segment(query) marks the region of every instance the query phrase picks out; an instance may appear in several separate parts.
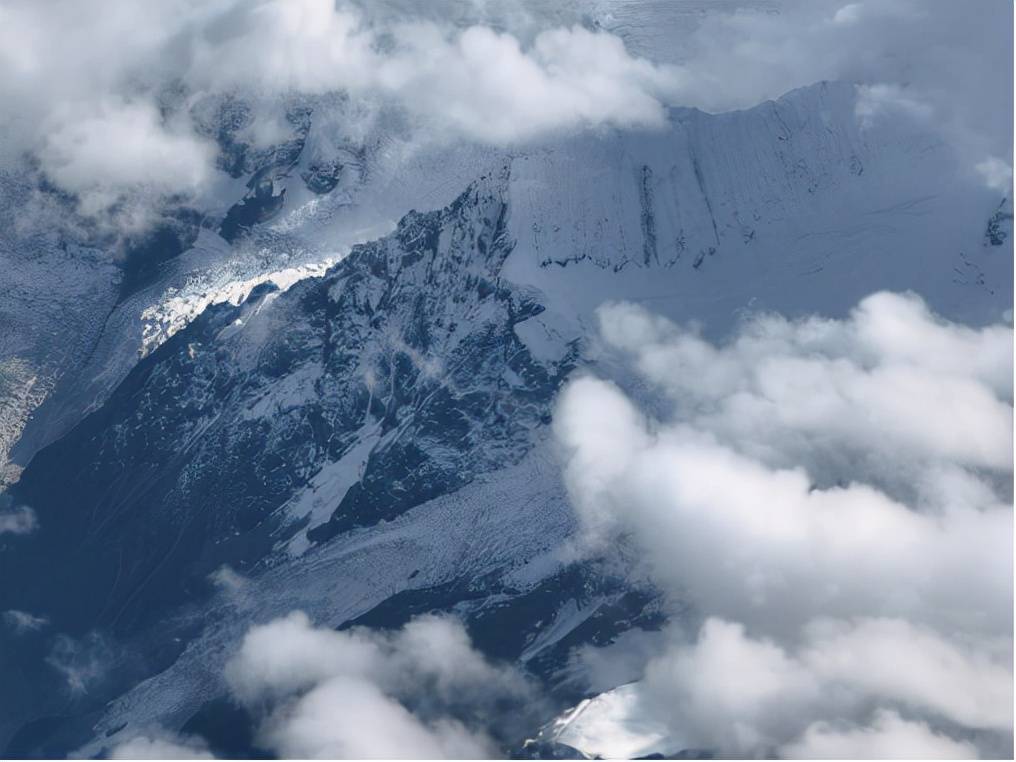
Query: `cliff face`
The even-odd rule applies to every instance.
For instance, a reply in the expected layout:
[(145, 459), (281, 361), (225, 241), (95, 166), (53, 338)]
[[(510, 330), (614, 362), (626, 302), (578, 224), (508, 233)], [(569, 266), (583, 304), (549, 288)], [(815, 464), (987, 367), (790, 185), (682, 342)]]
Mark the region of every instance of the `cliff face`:
[(971, 168), (958, 166), (951, 151), (918, 122), (891, 112), (863, 119), (857, 115), (859, 91), (848, 83), (821, 83), (745, 111), (711, 115), (691, 110), (673, 110), (668, 132), (591, 136), (520, 157), (513, 163), (511, 230), (518, 243), (505, 269), (510, 279), (535, 285), (577, 314), (586, 314), (606, 299), (636, 299), (676, 319), (701, 320), (707, 332), (723, 333), (744, 307), (841, 314), (874, 288), (915, 289), (945, 314), (980, 323), (1000, 313), (1011, 291), (1011, 264), (986, 244), (985, 227), (1000, 200), (980, 185)]

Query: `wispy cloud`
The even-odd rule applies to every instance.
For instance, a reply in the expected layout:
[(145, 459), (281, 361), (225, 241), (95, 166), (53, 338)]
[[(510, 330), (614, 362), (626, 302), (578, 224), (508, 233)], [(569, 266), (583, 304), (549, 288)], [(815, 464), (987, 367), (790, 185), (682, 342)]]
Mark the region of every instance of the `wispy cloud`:
[(3, 612), (2, 617), (7, 626), (12, 629), (15, 633), (20, 634), (36, 631), (41, 629), (47, 625), (49, 620), (45, 617), (41, 616), (37, 616), (25, 611), (11, 609)]
[[(754, 9), (749, 6), (707, 13), (677, 53), (681, 103), (715, 111), (746, 107), (820, 80), (847, 80), (866, 88), (860, 118), (870, 121), (879, 113), (901, 111), (929, 122), (956, 148), (972, 175), (981, 162), (1012, 167), (1012, 91), (1013, 11), (1011, 3), (962, 4), (943, 0), (784, 0), (773, 8)], [(1008, 180), (997, 188), (1008, 191)]]
[(36, 530), (38, 526), (36, 514), (29, 506), (18, 506), (13, 508), (0, 512), (0, 535), (6, 534), (23, 535), (28, 534)]
[(73, 638), (65, 634), (57, 635), (46, 659), (47, 664), (61, 674), (70, 693), (77, 695), (88, 693), (103, 682), (109, 675), (109, 669), (114, 659), (114, 653), (107, 639), (96, 632), (92, 632), (80, 638)]

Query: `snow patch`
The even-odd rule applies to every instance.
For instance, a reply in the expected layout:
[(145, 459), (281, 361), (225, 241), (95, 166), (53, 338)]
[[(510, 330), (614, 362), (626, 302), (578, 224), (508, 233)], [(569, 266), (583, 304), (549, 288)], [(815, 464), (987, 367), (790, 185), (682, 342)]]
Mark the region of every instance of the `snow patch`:
[(584, 701), (562, 715), (551, 724), (550, 735), (552, 740), (576, 749), (589, 757), (616, 759), (632, 759), (657, 754), (667, 756), (677, 752), (669, 731), (663, 723), (645, 716), (639, 708), (637, 683), (629, 683)]
[(381, 437), (380, 423), (371, 423), (361, 428), (357, 434), (357, 443), (339, 460), (325, 465), (311, 481), (309, 485), (283, 506), (284, 510), (296, 519), (310, 518), (307, 529), (294, 536), (287, 545), (287, 551), (292, 556), (300, 556), (311, 546), (307, 536), (308, 531), (328, 521), (332, 514), (347, 492), (362, 476), (371, 452)]

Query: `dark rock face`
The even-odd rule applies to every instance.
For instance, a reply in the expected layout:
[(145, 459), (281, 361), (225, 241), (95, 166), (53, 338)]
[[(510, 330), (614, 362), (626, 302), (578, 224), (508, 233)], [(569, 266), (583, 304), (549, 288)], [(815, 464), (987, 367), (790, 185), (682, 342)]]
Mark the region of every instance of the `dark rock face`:
[(500, 268), (512, 247), (504, 229), (508, 210), (494, 183), (485, 183), (464, 194), (443, 213), (408, 214), (392, 237), (357, 250), (363, 265), (355, 269), (338, 267), (331, 282), (335, 313), (328, 330), (345, 338), (328, 357), (328, 366), (345, 369), (346, 377), (331, 404), (345, 408), (348, 422), (378, 419), (381, 437), (360, 480), (338, 504), (330, 522), (309, 535), (320, 542), (346, 529), (390, 519), (414, 505), (464, 485), (475, 475), (516, 461), (527, 449), (528, 432), (549, 414), (549, 401), (568, 367), (548, 368), (534, 361), (512, 330), (516, 324), (544, 311), (529, 295), (518, 294), (498, 277)]
[[(336, 500), (332, 515), (307, 535), (320, 544), (351, 528), (372, 525), (462, 486), (480, 474), (518, 461), (531, 446), (530, 431), (547, 420), (553, 395), (570, 368), (570, 355), (558, 364), (537, 363), (516, 335), (513, 326), (544, 310), (537, 298), (500, 279), (500, 269), (513, 244), (506, 233), (505, 175), (482, 179), (443, 211), (407, 214), (390, 237), (358, 248), (320, 279), (307, 279), (281, 295), (272, 287), (258, 288), (242, 306), (221, 305), (210, 309), (138, 365), (107, 402), (65, 437), (36, 455), (9, 498), (34, 509), (40, 522), (38, 532), (6, 541), (0, 556), (0, 577), (22, 583), (0, 587), (0, 609), (28, 610), (49, 618), (51, 630), (82, 642), (92, 637), (113, 643), (130, 640), (142, 651), (110, 671), (106, 686), (83, 697), (55, 700), (59, 675), (43, 662), (54, 646), (42, 634), (18, 646), (19, 674), (0, 697), (1, 715), (17, 723), (55, 712), (54, 703), (74, 717), (174, 660), (197, 624), (181, 613), (209, 594), (208, 575), (225, 563), (248, 572), (270, 558), (280, 543), (307, 527), (307, 520), (279, 509), (325, 465), (343, 457), (369, 433), (375, 440), (358, 482)], [(28, 682), (35, 686), (17, 710), (8, 707)]]
[(344, 164), (336, 158), (311, 162), (307, 169), (302, 172), (301, 176), (309, 190), (317, 194), (322, 195), (330, 193), (338, 184), (345, 168)]
[(193, 209), (182, 208), (167, 211), (160, 223), (143, 235), (127, 239), (124, 243), (123, 276), (120, 286), (120, 301), (156, 281), (161, 265), (178, 256), (191, 246), (197, 237), (201, 224), (201, 215)]
[(287, 139), (271, 146), (258, 148), (245, 138), (245, 132), (253, 126), (256, 117), (249, 103), (235, 96), (210, 96), (205, 100), (198, 103), (193, 114), (198, 130), (217, 143), (220, 151), (217, 161), (218, 167), (236, 179), (251, 174), (268, 167), (289, 167), (297, 161), (304, 146), (311, 122), (311, 107), (304, 105), (294, 105), (286, 110), (285, 121), (292, 129), (292, 135)]
[(1012, 231), (1013, 212), (1011, 199), (1005, 198), (1000, 204), (988, 220), (985, 231), (985, 244), (993, 246), (1003, 246), (1010, 235)]
[(219, 228), (219, 234), (227, 241), (234, 242), (254, 225), (267, 221), (280, 211), (285, 201), (285, 188), (275, 193), (275, 185), (269, 172), (258, 172), (248, 184), (249, 190), (246, 196), (228, 210)]
[[(585, 685), (575, 682), (567, 667), (572, 648), (583, 645), (606, 646), (620, 633), (633, 628), (656, 631), (665, 623), (658, 599), (652, 590), (640, 587), (601, 568), (594, 562), (586, 561), (568, 565), (526, 590), (510, 588), (499, 579), (463, 579), (440, 587), (402, 591), (342, 627), (364, 626), (376, 629), (400, 628), (419, 614), (454, 611), (462, 619), (474, 645), (491, 658), (508, 662), (524, 663), (528, 671), (542, 682), (562, 710), (585, 697)], [(573, 626), (564, 630), (560, 639), (541, 643), (541, 633), (559, 616), (563, 606), (579, 613)]]

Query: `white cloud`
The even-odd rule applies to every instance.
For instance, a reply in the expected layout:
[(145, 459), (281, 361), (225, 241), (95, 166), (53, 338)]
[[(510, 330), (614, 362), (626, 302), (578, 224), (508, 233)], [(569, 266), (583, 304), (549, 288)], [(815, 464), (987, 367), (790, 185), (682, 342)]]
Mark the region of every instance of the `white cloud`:
[(208, 575), (208, 579), (217, 590), (221, 598), (233, 606), (240, 612), (252, 613), (257, 610), (259, 603), (257, 596), (251, 588), (250, 580), (233, 569), (228, 565), (223, 565)]
[(782, 757), (794, 759), (978, 759), (977, 749), (971, 743), (955, 741), (933, 731), (925, 723), (902, 720), (894, 711), (881, 710), (870, 727), (837, 729), (826, 723), (817, 723), (808, 729), (802, 739), (781, 748)]
[[(871, 705), (900, 706), (933, 722), (944, 722), (975, 730), (1009, 732), (1012, 715), (1012, 674), (1007, 670), (1008, 653), (1002, 648), (984, 650), (979, 644), (964, 648), (935, 633), (898, 619), (818, 620), (805, 627), (798, 645), (748, 636), (742, 624), (711, 618), (705, 622), (694, 643), (684, 644), (676, 632), (671, 646), (647, 664), (640, 694), (650, 713), (669, 724), (675, 735), (694, 748), (717, 748), (741, 755), (752, 755), (799, 743), (830, 722), (847, 723), (868, 734), (880, 729), (864, 724)], [(920, 746), (909, 755), (921, 756)]]
[[(847, 322), (814, 318), (794, 323), (775, 315), (755, 316), (727, 346), (716, 348), (696, 335), (656, 318), (632, 305), (607, 305), (599, 312), (602, 337), (614, 349), (629, 351), (636, 368), (673, 400), (682, 418), (771, 467), (807, 464), (820, 483), (833, 485), (842, 477), (843, 457), (850, 457), (852, 469), (862, 468), (864, 480), (885, 487), (910, 479), (912, 467), (921, 467), (927, 477), (946, 462), (1007, 472), (1012, 461), (1012, 328), (1001, 324), (976, 330), (940, 321), (917, 296), (880, 293), (863, 299)], [(966, 413), (962, 418), (953, 414), (958, 405)]]
[(48, 172), (52, 181), (70, 192), (83, 194), (83, 213), (105, 212), (122, 194), (192, 193), (206, 178), (210, 150), (181, 119), (162, 111), (161, 93), (173, 83), (183, 51), (178, 45), (181, 32), (198, 18), (199, 3), (183, 0), (147, 4), (144, 8), (123, 0), (93, 0), (81, 3), (63, 0), (43, 5), (23, 0), (14, 0), (0, 8), (0, 118), (4, 165), (16, 164), (21, 154), (28, 154)]
[(38, 527), (38, 523), (35, 512), (27, 506), (19, 506), (12, 509), (0, 512), (0, 535), (7, 533), (17, 535), (23, 535), (31, 533)]
[(502, 144), (533, 138), (551, 131), (600, 125), (659, 126), (664, 122), (663, 104), (673, 79), (667, 69), (630, 55), (618, 37), (577, 27), (546, 28), (525, 44), (512, 34), (477, 24), (459, 25), (374, 13), (369, 21), (356, 5), (328, 0), (214, 0), (162, 0), (140, 7), (126, 0), (42, 3), (16, 0), (0, 9), (0, 128), (6, 136), (6, 162), (14, 162), (23, 151), (35, 157), (52, 182), (80, 196), (83, 215), (105, 214), (141, 194), (152, 204), (169, 197), (198, 198), (215, 184), (214, 144), (195, 132), (190, 109), (204, 98), (239, 91), (269, 123), (252, 125), (250, 134), (258, 140), (280, 133), (270, 105), (288, 97), (343, 92), (375, 108), (387, 105), (409, 112), (416, 133)]
[(629, 55), (619, 37), (574, 26), (544, 30), (526, 47), (515, 35), (476, 24), (458, 30), (421, 20), (396, 21), (381, 29), (368, 26), (353, 6), (335, 8), (331, 0), (260, 1), (241, 13), (232, 11), (230, 31), (221, 37), (201, 37), (188, 76), (189, 81), (212, 90), (254, 86), (273, 92), (293, 91), (316, 94), (343, 90), (367, 99), (388, 100), (433, 127), (482, 142), (502, 144), (531, 138), (554, 130), (608, 124), (627, 126), (660, 126), (664, 121), (663, 99), (674, 89), (671, 70)]
[(811, 714), (812, 708), (821, 695), (821, 685), (811, 673), (774, 643), (747, 638), (741, 625), (710, 618), (703, 626), (697, 642), (690, 646), (675, 645), (647, 665), (641, 694), (651, 713), (660, 713), (688, 747), (717, 749), (746, 755), (766, 753), (780, 736), (793, 735), (795, 724)]
[[(645, 668), (644, 699), (660, 711), (686, 746), (706, 746), (740, 754), (766, 753), (792, 743), (868, 743), (873, 750), (912, 740), (917, 748), (958, 749), (955, 732), (1012, 733), (1012, 681), (1012, 328), (1003, 324), (974, 329), (942, 321), (914, 296), (880, 293), (865, 299), (847, 320), (805, 319), (792, 322), (776, 315), (754, 316), (721, 346), (632, 305), (608, 305), (598, 312), (604, 348), (627, 358), (660, 398), (650, 407), (667, 411), (664, 422), (647, 416), (615, 385), (589, 377), (572, 381), (560, 398), (553, 427), (566, 452), (566, 482), (589, 541), (596, 548), (623, 537), (637, 544), (664, 593), (709, 617), (692, 643), (675, 623), (668, 632), (670, 644)], [(872, 726), (872, 708), (908, 710), (902, 725), (882, 713)], [(846, 721), (848, 729), (815, 724)]]
[(975, 165), (975, 169), (979, 172), (988, 186), (1003, 193), (1008, 193), (1012, 186), (1013, 170), (1011, 164), (996, 156), (989, 157)]
[(832, 20), (834, 24), (846, 24), (848, 25), (857, 23), (864, 17), (864, 7), (862, 3), (855, 2), (843, 6), (836, 11)]
[(138, 760), (181, 759), (215, 759), (202, 740), (194, 738), (174, 737), (168, 733), (160, 732), (150, 736), (142, 735), (114, 747), (109, 754), (110, 759)]
[(69, 114), (59, 106), (48, 116), (50, 126), (43, 125), (45, 141), (38, 153), (43, 168), (51, 180), (79, 196), (81, 212), (90, 216), (100, 214), (119, 201), (123, 193), (163, 196), (179, 193), (193, 195), (198, 193), (209, 179), (215, 155), (215, 146), (191, 133), (190, 126), (178, 119), (173, 123), (166, 123), (154, 103), (143, 101), (132, 103), (107, 99), (95, 105), (95, 113), (87, 113), (74, 109)]
[[(526, 719), (534, 698), (528, 683), (512, 669), (491, 664), (474, 648), (459, 622), (434, 616), (416, 618), (399, 631), (386, 634), (360, 629), (342, 632), (313, 626), (301, 611), (251, 629), (225, 672), (233, 696), (264, 717), (259, 734), (260, 742), (284, 757), (317, 758), (487, 758), (499, 753), (494, 736)], [(516, 714), (514, 722), (502, 714)]]
[(866, 128), (871, 127), (881, 115), (900, 112), (918, 119), (930, 119), (933, 114), (932, 108), (926, 103), (911, 96), (903, 87), (893, 84), (859, 85), (855, 112), (862, 126)]
[(472, 139), (502, 144), (531, 138), (553, 131), (605, 124), (620, 126), (661, 126), (666, 122), (661, 97), (674, 92), (672, 73), (647, 61), (631, 58), (618, 37), (577, 27), (549, 30), (538, 35), (530, 51), (524, 51), (514, 36), (475, 26), (450, 39), (436, 26), (409, 25), (399, 30), (406, 57), (393, 56), (379, 73), (382, 89), (391, 89), (413, 112), (463, 132)]
[(149, 206), (166, 197), (200, 198), (214, 186), (213, 145), (193, 129), (191, 109), (206, 97), (240, 90), (259, 116), (249, 133), (257, 139), (280, 134), (276, 107), (280, 98), (346, 91), (355, 101), (354, 111), (390, 106), (408, 113), (416, 139), (469, 139), (501, 145), (592, 126), (655, 127), (664, 123), (666, 105), (696, 106), (715, 111), (749, 106), (821, 79), (847, 79), (863, 85), (859, 116), (866, 121), (891, 108), (933, 120), (993, 187), (1007, 187), (1010, 168), (1011, 37), (1005, 4), (999, 4), (994, 24), (959, 3), (886, 0), (842, 3), (837, 0), (787, 0), (776, 14), (715, 7), (642, 57), (631, 52), (617, 35), (580, 25), (580, 19), (610, 20), (611, 10), (578, 5), (547, 10), (535, 4), (508, 10), (451, 2), (443, 12), (405, 6), (317, 0), (160, 0), (140, 6), (127, 0), (52, 1), (12, 0), (0, 8), (0, 112), (6, 164), (25, 152), (35, 157), (54, 182), (83, 198), (82, 213), (118, 211), (124, 197), (145, 194)]
[(334, 677), (311, 690), (271, 717), (262, 732), (263, 739), (283, 758), (339, 759), (343, 758), (418, 759), (480, 759), (494, 756), (495, 752), (486, 740), (453, 720), (442, 720), (426, 725), (396, 701), (387, 696), (373, 683), (350, 677)]
[(372, 641), (358, 633), (342, 633), (326, 628), (314, 628), (304, 612), (293, 612), (287, 616), (251, 629), (245, 636), (239, 654), (227, 665), (226, 676), (232, 692), (242, 702), (252, 704), (262, 700), (271, 702), (308, 689), (334, 675), (367, 676), (379, 670), (380, 650)]
[(966, 727), (1005, 730), (1011, 728), (1013, 714), (1012, 675), (1006, 667), (1011, 650), (1004, 638), (995, 644), (959, 637), (955, 643), (925, 627), (920, 627), (899, 619), (864, 619), (851, 623), (819, 620), (810, 624), (805, 634), (807, 644), (801, 658), (822, 679), (853, 687), (865, 693), (889, 698), (936, 714)]
[(237, 595), (243, 592), (247, 588), (249, 581), (246, 577), (236, 572), (233, 568), (228, 565), (224, 564), (208, 575), (208, 579), (220, 590), (230, 595)]

